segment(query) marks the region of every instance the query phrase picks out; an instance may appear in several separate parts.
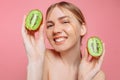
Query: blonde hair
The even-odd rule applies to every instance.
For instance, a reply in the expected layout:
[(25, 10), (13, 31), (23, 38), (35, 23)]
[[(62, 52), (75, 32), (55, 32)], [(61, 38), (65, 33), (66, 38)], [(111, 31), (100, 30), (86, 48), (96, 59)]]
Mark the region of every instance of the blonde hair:
[(46, 20), (48, 16), (56, 6), (60, 8), (64, 8), (70, 11), (74, 14), (76, 18), (80, 23), (81, 24), (86, 24), (85, 18), (83, 14), (80, 9), (71, 3), (63, 1), (61, 2), (59, 2), (51, 5), (47, 10), (46, 15)]

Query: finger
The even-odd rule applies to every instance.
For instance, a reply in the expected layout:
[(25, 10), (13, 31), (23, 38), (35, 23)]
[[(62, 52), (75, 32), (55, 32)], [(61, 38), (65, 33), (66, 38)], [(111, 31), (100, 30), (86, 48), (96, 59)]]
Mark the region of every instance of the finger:
[(24, 15), (23, 20), (22, 27), (22, 31), (21, 29), (22, 33), (21, 31), (23, 39), (25, 45), (26, 44), (30, 44), (30, 38), (27, 31), (25, 27), (25, 21), (26, 15)]
[[(97, 62), (95, 70), (100, 70), (100, 69), (102, 65), (105, 53), (105, 50), (103, 50), (103, 53), (98, 60), (98, 62)], [(105, 49), (105, 45), (103, 43), (103, 49)]]
[(26, 29), (25, 28), (25, 20), (26, 16), (24, 15), (23, 19), (22, 28), (22, 36), (25, 42), (26, 38), (28, 38)]
[(35, 36), (35, 32), (33, 31), (27, 31), (29, 32), (28, 35), (31, 42), (31, 44), (35, 44), (36, 37)]
[(89, 55), (88, 58), (89, 63), (91, 60), (92, 62), (93, 56)]
[(24, 15), (22, 25), (22, 31), (21, 29), (22, 33), (21, 31), (23, 37), (25, 37), (26, 30), (25, 29), (25, 19), (26, 15), (25, 17)]
[(89, 56), (87, 49), (86, 47), (84, 55), (84, 59), (88, 60), (88, 54)]
[(44, 24), (41, 24), (41, 26), (39, 32), (40, 35), (43, 35), (44, 31)]
[(40, 27), (39, 32), (39, 38), (44, 39), (44, 25), (43, 23)]
[(98, 60), (99, 65), (102, 65), (104, 59), (105, 53), (105, 44), (103, 42), (103, 53), (100, 57), (99, 62)]

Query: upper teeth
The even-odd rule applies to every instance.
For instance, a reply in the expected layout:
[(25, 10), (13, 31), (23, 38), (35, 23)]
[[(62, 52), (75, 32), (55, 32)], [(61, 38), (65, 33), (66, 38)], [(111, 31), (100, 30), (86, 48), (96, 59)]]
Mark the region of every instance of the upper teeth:
[(55, 41), (57, 42), (64, 41), (66, 39), (64, 38), (56, 38)]

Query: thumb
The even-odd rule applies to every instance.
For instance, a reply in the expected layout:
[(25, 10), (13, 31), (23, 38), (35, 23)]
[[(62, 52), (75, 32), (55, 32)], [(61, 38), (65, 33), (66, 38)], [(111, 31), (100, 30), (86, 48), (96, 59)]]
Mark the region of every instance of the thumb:
[(87, 60), (89, 55), (88, 54), (87, 48), (85, 48), (84, 56), (84, 60), (85, 58)]

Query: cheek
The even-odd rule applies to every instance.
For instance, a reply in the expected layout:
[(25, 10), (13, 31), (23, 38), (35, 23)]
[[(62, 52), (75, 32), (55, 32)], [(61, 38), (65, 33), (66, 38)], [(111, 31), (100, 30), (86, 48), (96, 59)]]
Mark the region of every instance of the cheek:
[(70, 35), (75, 36), (78, 34), (78, 30), (76, 26), (72, 24), (71, 24), (67, 27), (66, 25), (65, 29)]
[(81, 25), (75, 17), (72, 17), (74, 18), (70, 21), (72, 22), (71, 25), (72, 25), (75, 32), (75, 34), (80, 36), (81, 32)]
[(70, 32), (68, 33), (73, 33), (74, 31), (74, 25), (72, 25), (71, 23), (64, 26), (65, 31)]
[(73, 27), (69, 27), (65, 29), (69, 32), (69, 33), (72, 39), (70, 40), (78, 40), (80, 37), (80, 28), (77, 27), (79, 26), (73, 25), (71, 26)]
[(67, 27), (64, 29), (68, 32), (72, 31), (72, 28), (71, 27)]
[(50, 39), (52, 35), (51, 31), (50, 30), (46, 30), (46, 35), (48, 39)]

